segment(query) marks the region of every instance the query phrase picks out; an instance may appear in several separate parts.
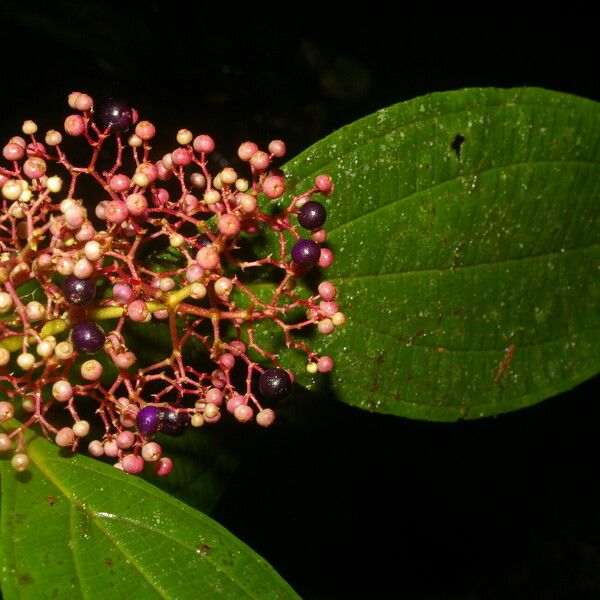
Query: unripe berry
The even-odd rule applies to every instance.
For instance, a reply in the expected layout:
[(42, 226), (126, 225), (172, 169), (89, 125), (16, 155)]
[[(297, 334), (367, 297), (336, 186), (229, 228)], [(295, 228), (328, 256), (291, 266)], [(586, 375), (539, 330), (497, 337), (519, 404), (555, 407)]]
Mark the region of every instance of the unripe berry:
[(155, 442), (148, 442), (142, 446), (141, 454), (144, 460), (150, 462), (156, 462), (160, 458), (162, 453), (162, 449), (160, 445)]
[(322, 356), (317, 363), (318, 371), (321, 373), (326, 373), (332, 371), (334, 364), (332, 359), (328, 356)]
[(317, 176), (315, 180), (315, 184), (319, 191), (325, 195), (329, 195), (333, 190), (333, 183), (331, 178), (327, 175), (322, 174)]
[(32, 369), (35, 363), (35, 358), (33, 354), (26, 352), (19, 355), (16, 360), (18, 366), (22, 369), (26, 371)]
[(257, 413), (256, 417), (256, 421), (259, 426), (263, 427), (267, 427), (271, 425), (275, 420), (275, 414), (273, 410), (269, 408), (261, 410)]
[(104, 442), (103, 446), (104, 454), (110, 458), (114, 458), (118, 456), (119, 450), (116, 442), (113, 438)]
[(143, 322), (147, 319), (150, 314), (146, 305), (144, 301), (140, 300), (136, 300), (129, 304), (127, 309), (127, 313), (130, 319), (135, 322)]
[(4, 313), (10, 310), (13, 306), (13, 301), (11, 295), (5, 292), (0, 292), (0, 313)]
[(275, 175), (272, 175), (265, 178), (263, 182), (263, 191), (266, 196), (271, 199), (276, 199), (282, 196), (285, 191), (285, 181), (283, 177)]
[(248, 162), (253, 155), (258, 151), (258, 146), (253, 142), (249, 141), (242, 143), (238, 149), (238, 156), (243, 162)]
[(88, 435), (90, 430), (90, 425), (88, 421), (84, 420), (80, 420), (75, 422), (72, 428), (74, 434), (79, 437), (84, 437)]
[(330, 249), (326, 248), (321, 248), (320, 255), (318, 261), (318, 266), (322, 268), (327, 268), (333, 263), (334, 257), (333, 253)]
[(234, 411), (234, 416), (238, 422), (244, 423), (249, 421), (253, 419), (254, 412), (252, 408), (246, 404), (238, 405)]
[(280, 158), (284, 156), (286, 152), (286, 147), (285, 143), (281, 140), (274, 140), (269, 143), (268, 149), (270, 153), (275, 157)]
[(6, 421), (13, 418), (14, 414), (14, 408), (13, 404), (7, 401), (0, 401), (0, 421)]
[(10, 359), (10, 353), (6, 348), (0, 347), (0, 366), (5, 366), (9, 363)]
[(83, 134), (85, 130), (85, 122), (81, 115), (75, 114), (67, 116), (64, 122), (64, 129), (67, 134), (71, 136), (77, 137)]
[(204, 134), (195, 137), (193, 141), (193, 147), (196, 152), (203, 153), (210, 153), (214, 151), (215, 147), (215, 142), (210, 136)]
[(66, 402), (72, 399), (73, 395), (73, 389), (71, 384), (66, 380), (57, 380), (53, 385), (52, 390), (52, 394), (55, 399), (60, 402)]
[(218, 221), (218, 229), (224, 236), (229, 237), (234, 237), (238, 235), (240, 231), (240, 221), (235, 215), (231, 214), (225, 214), (221, 215)]
[(319, 284), (318, 289), (319, 294), (324, 301), (331, 301), (335, 298), (336, 294), (336, 288), (330, 281), (324, 281)]
[(88, 447), (88, 451), (91, 455), (95, 457), (99, 457), (103, 455), (104, 453), (104, 448), (102, 444), (99, 440), (94, 440), (89, 443)]
[(138, 455), (132, 454), (128, 454), (123, 457), (121, 462), (124, 471), (130, 474), (139, 474), (143, 471), (144, 465), (144, 461), (142, 457)]
[(121, 449), (127, 449), (134, 445), (135, 439), (135, 434), (128, 430), (120, 432), (117, 436), (116, 440), (117, 446)]
[(187, 129), (180, 129), (177, 133), (176, 138), (178, 143), (182, 145), (186, 145), (191, 143), (193, 139), (193, 133)]
[(59, 342), (56, 347), (54, 351), (56, 357), (60, 360), (67, 360), (71, 358), (73, 354), (74, 349), (71, 343), (65, 341), (63, 342)]
[(266, 153), (262, 151), (256, 151), (250, 159), (250, 165), (258, 171), (264, 171), (268, 168), (271, 161), (270, 156)]
[(156, 130), (155, 126), (149, 121), (143, 120), (138, 123), (135, 128), (135, 134), (142, 140), (147, 141), (151, 139), (155, 136)]
[(214, 283), (214, 287), (215, 293), (219, 296), (228, 296), (231, 292), (233, 288), (233, 284), (231, 279), (225, 277), (221, 277)]
[(97, 381), (101, 377), (103, 370), (101, 363), (94, 359), (85, 361), (81, 366), (80, 371), (82, 377), (87, 381)]
[(66, 447), (70, 446), (74, 443), (75, 439), (75, 435), (72, 428), (68, 427), (64, 427), (58, 431), (55, 438), (56, 444), (62, 447)]
[(12, 447), (12, 441), (6, 433), (0, 433), (0, 452), (5, 452), (11, 449)]
[(207, 270), (216, 270), (219, 265), (220, 260), (218, 252), (214, 246), (206, 246), (199, 250), (196, 256), (196, 260), (200, 267)]
[(26, 470), (29, 465), (29, 459), (27, 455), (23, 453), (17, 453), (12, 457), (11, 462), (11, 466), (18, 472), (22, 472)]
[(171, 472), (173, 468), (173, 464), (171, 459), (167, 457), (159, 459), (155, 464), (154, 471), (156, 475), (161, 476), (167, 476)]

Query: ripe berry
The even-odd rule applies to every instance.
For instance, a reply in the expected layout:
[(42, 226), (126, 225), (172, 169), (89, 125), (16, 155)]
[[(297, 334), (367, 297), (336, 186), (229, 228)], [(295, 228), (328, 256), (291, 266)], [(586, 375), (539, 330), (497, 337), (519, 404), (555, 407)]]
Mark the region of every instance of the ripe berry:
[(320, 203), (316, 201), (309, 201), (300, 208), (297, 215), (299, 224), (304, 228), (310, 230), (321, 228), (326, 221), (327, 213), (325, 207)]
[(94, 322), (81, 322), (74, 326), (72, 333), (72, 340), (76, 351), (92, 354), (98, 351), (103, 347), (105, 340), (105, 335), (102, 329)]
[(270, 400), (278, 400), (286, 396), (291, 392), (292, 386), (292, 382), (290, 376), (285, 370), (278, 368), (272, 368), (266, 370), (261, 374), (259, 382), (259, 388), (261, 395)]
[(87, 279), (80, 279), (74, 275), (70, 275), (63, 280), (62, 288), (65, 298), (70, 304), (79, 305), (85, 304), (91, 301), (94, 297), (96, 289), (94, 281)]
[(154, 435), (158, 430), (160, 424), (159, 411), (158, 407), (151, 405), (147, 405), (139, 411), (136, 418), (137, 426), (140, 433), (146, 437)]
[(179, 412), (171, 410), (170, 409), (162, 407), (158, 409), (159, 427), (159, 431), (167, 435), (175, 437), (179, 436), (183, 434), (190, 420), (189, 416), (187, 412)]
[(318, 262), (321, 252), (320, 246), (315, 242), (311, 240), (299, 239), (293, 247), (291, 253), (293, 261), (300, 266), (309, 268), (313, 266)]
[(102, 106), (98, 112), (98, 122), (103, 130), (109, 127), (117, 134), (123, 133), (130, 129), (133, 123), (133, 110), (127, 103), (121, 100), (110, 98)]

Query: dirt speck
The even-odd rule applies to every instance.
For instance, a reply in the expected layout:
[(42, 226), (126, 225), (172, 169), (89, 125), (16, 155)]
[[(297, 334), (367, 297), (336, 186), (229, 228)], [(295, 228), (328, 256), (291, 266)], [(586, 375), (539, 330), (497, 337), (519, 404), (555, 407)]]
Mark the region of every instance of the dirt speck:
[(452, 150), (455, 154), (459, 161), (461, 157), (461, 148), (466, 139), (464, 136), (459, 133), (457, 133), (451, 143), (450, 146)]

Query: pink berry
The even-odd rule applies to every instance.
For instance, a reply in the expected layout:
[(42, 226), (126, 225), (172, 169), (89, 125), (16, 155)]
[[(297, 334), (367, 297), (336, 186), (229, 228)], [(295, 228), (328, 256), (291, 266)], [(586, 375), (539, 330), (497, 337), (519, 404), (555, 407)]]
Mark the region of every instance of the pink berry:
[(135, 435), (132, 431), (127, 430), (120, 432), (117, 436), (116, 441), (118, 448), (123, 449), (128, 449), (134, 444), (135, 440)]
[(98, 440), (94, 440), (89, 443), (88, 447), (88, 451), (91, 455), (95, 457), (99, 457), (104, 455), (104, 449), (102, 443)]
[(138, 193), (127, 196), (126, 201), (127, 210), (129, 211), (129, 214), (135, 217), (141, 216), (147, 211), (148, 207), (148, 203), (144, 195)]
[(328, 317), (330, 317), (337, 313), (339, 309), (338, 304), (334, 301), (326, 301), (324, 300), (319, 303), (319, 308), (322, 314)]
[(154, 442), (146, 442), (142, 447), (141, 453), (144, 460), (148, 462), (156, 462), (161, 456), (162, 452), (162, 448), (158, 443)]
[(211, 270), (215, 270), (219, 265), (220, 260), (218, 251), (212, 245), (203, 247), (199, 250), (196, 256), (196, 260), (199, 265), (204, 269)]
[(116, 440), (112, 439), (104, 442), (103, 446), (104, 454), (110, 458), (114, 458), (118, 456), (119, 450)]
[(154, 472), (159, 476), (167, 476), (171, 472), (173, 468), (173, 464), (171, 458), (165, 457), (160, 459), (155, 463)]
[(57, 444), (62, 447), (66, 447), (70, 446), (74, 443), (75, 439), (75, 435), (73, 431), (70, 427), (65, 427), (60, 429), (56, 435), (55, 440)]
[(265, 178), (263, 182), (263, 191), (268, 198), (272, 199), (276, 199), (282, 196), (285, 190), (285, 181), (283, 177), (275, 175), (272, 175)]
[(223, 394), (221, 390), (217, 388), (211, 388), (207, 390), (205, 397), (206, 403), (210, 403), (219, 406), (222, 404), (223, 398)]
[(316, 177), (315, 182), (316, 186), (320, 192), (326, 195), (330, 194), (333, 190), (333, 183), (331, 178), (327, 175), (321, 174)]
[(265, 171), (269, 166), (271, 160), (268, 154), (262, 151), (256, 151), (250, 159), (250, 163), (252, 167), (258, 171)]
[(243, 162), (248, 162), (253, 155), (258, 151), (258, 146), (253, 142), (249, 141), (242, 143), (238, 149), (238, 156)]
[(218, 223), (218, 229), (224, 236), (229, 237), (235, 237), (240, 231), (240, 221), (235, 215), (231, 214), (224, 214), (219, 218)]
[(127, 313), (130, 319), (135, 322), (143, 322), (149, 317), (149, 312), (147, 307), (144, 301), (140, 300), (136, 300), (129, 304), (127, 309)]
[(331, 301), (335, 298), (336, 294), (336, 288), (330, 281), (324, 281), (319, 284), (318, 289), (319, 294), (324, 301)]
[(209, 153), (213, 152), (215, 148), (215, 143), (211, 136), (205, 135), (198, 135), (193, 141), (193, 147), (196, 152), (203, 153)]
[(317, 368), (320, 373), (327, 373), (333, 370), (334, 364), (332, 358), (328, 356), (323, 356), (319, 358), (317, 364)]
[(226, 404), (227, 411), (232, 414), (234, 414), (237, 408), (242, 405), (246, 402), (244, 397), (240, 395), (235, 395), (228, 400)]
[(116, 192), (122, 192), (130, 188), (130, 178), (123, 174), (116, 174), (110, 179), (109, 184), (110, 188)]
[(110, 222), (110, 223), (119, 224), (125, 221), (129, 216), (129, 212), (127, 206), (124, 201), (118, 200), (113, 200), (108, 202), (105, 208), (106, 220)]
[(234, 416), (236, 420), (242, 423), (248, 422), (252, 419), (254, 412), (252, 408), (246, 404), (240, 404), (235, 408), (234, 412)]
[(10, 143), (3, 147), (3, 156), (8, 160), (13, 161), (17, 161), (24, 157), (25, 152), (24, 149), (21, 145), (14, 143)]
[(262, 410), (257, 413), (256, 417), (256, 421), (259, 426), (263, 427), (267, 427), (271, 425), (275, 420), (275, 412), (271, 409), (267, 408)]
[(74, 114), (69, 116), (65, 119), (64, 126), (65, 131), (68, 135), (75, 136), (80, 136), (85, 130), (85, 122), (83, 118), (79, 115)]
[(329, 267), (333, 262), (334, 258), (333, 253), (330, 249), (326, 248), (321, 248), (320, 256), (317, 263), (319, 267), (325, 268)]
[(284, 156), (286, 152), (286, 147), (285, 143), (281, 140), (274, 140), (269, 143), (268, 149), (270, 153), (275, 157), (280, 158)]
[(155, 126), (150, 122), (146, 120), (138, 122), (135, 128), (135, 133), (141, 140), (147, 141), (153, 138), (156, 132)]
[(129, 301), (131, 297), (133, 292), (131, 286), (121, 283), (116, 283), (113, 287), (112, 291), (113, 293), (113, 297), (116, 301), (121, 303), (125, 303)]
[(122, 458), (121, 462), (124, 471), (130, 474), (139, 474), (143, 471), (144, 465), (144, 461), (142, 457), (138, 455), (134, 454), (127, 454)]
[(178, 148), (172, 152), (172, 161), (174, 165), (179, 166), (185, 166), (191, 163), (192, 159), (192, 155), (187, 149), (183, 148)]

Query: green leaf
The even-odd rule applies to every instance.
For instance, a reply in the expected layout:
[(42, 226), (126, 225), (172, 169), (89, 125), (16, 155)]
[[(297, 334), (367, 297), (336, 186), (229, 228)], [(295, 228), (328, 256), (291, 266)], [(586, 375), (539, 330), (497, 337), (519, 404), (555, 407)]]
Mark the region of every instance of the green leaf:
[(9, 458), (0, 459), (1, 502), (0, 513), (0, 582), (4, 599), (131, 597), (150, 598), (298, 598), (293, 591), (266, 562), (214, 521), (140, 479), (80, 455), (61, 456), (58, 447), (38, 437), (28, 440), (27, 451), (32, 463), (28, 471), (18, 474), (11, 468)]
[[(340, 400), (368, 410), (430, 420), (450, 420), (487, 416), (521, 408), (568, 389), (600, 371), (600, 274), (600, 105), (592, 101), (540, 89), (474, 89), (430, 95), (390, 107), (335, 132), (291, 161), (285, 169), (296, 181), (291, 192), (301, 192), (323, 171), (334, 177), (337, 190), (327, 204), (330, 247), (335, 250), (336, 262), (325, 275), (338, 285), (341, 307), (350, 321), (331, 336), (312, 340), (316, 349), (337, 361), (330, 382)], [(294, 358), (299, 382), (310, 388), (323, 376), (305, 374), (301, 357)]]

